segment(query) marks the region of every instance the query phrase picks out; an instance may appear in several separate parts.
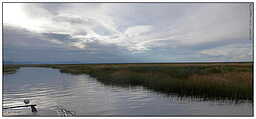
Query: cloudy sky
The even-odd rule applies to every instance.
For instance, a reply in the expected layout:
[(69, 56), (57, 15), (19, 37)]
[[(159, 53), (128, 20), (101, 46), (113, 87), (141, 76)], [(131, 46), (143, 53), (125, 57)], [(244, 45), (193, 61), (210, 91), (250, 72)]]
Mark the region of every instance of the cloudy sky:
[(30, 62), (53, 63), (71, 62), (90, 63), (115, 63), (138, 62), (209, 62), (216, 61), (220, 62), (237, 61), (252, 61), (253, 42), (250, 38), (249, 30), (250, 28), (250, 15), (248, 3), (3, 3), (3, 40), (4, 60), (7, 62)]

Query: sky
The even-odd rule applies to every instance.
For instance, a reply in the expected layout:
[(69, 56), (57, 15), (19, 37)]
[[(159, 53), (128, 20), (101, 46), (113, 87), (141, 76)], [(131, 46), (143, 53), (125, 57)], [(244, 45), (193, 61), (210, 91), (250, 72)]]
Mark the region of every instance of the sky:
[(253, 61), (253, 41), (250, 37), (250, 16), (249, 3), (3, 3), (3, 54), (4, 62), (9, 62), (16, 63), (20, 62), (47, 63), (129, 63), (152, 62), (236, 62)]

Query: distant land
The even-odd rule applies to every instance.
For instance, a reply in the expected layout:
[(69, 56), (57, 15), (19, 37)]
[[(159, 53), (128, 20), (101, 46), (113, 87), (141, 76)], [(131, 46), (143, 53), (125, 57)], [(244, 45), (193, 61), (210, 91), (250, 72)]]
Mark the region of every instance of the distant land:
[(55, 62), (56, 61), (50, 62), (45, 62), (35, 61), (37, 62), (33, 61), (3, 61), (3, 64), (82, 64), (82, 62), (73, 61)]
[(196, 62), (195, 61), (193, 62), (189, 61), (179, 62), (89, 62), (73, 61), (54, 61), (50, 62), (40, 61), (3, 61), (3, 64), (130, 64), (143, 63), (147, 63), (145, 64), (150, 63), (252, 63), (252, 61), (238, 62), (216, 62), (210, 61), (204, 62), (200, 61)]

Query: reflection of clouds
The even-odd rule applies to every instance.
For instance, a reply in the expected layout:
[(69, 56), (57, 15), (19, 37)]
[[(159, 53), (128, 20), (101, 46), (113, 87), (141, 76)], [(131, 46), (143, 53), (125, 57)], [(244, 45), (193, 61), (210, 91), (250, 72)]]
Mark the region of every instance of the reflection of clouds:
[[(15, 88), (12, 86), (17, 86), (11, 82), (15, 82), (14, 80), (9, 82), (10, 83), (6, 82), (5, 85), (8, 85), (9, 88), (5, 88), (4, 91), (4, 101), (3, 99), (4, 106), (6, 105), (10, 106), (24, 105), (23, 100), (28, 98), (31, 102), (31, 104), (38, 104), (37, 108), (40, 109), (54, 109), (53, 105), (55, 107), (58, 103), (58, 96), (65, 96), (71, 94), (66, 91), (59, 90), (58, 87), (58, 83), (55, 82), (57, 85), (52, 86), (50, 83), (55, 83), (50, 81), (46, 83), (41, 80), (43, 79), (37, 80), (36, 80), (32, 77), (37, 77), (38, 73), (42, 73), (43, 74), (49, 71), (46, 70), (48, 69), (42, 68), (21, 68), (21, 72), (17, 74), (12, 74), (19, 78), (16, 79), (16, 83), (17, 82), (21, 83)], [(49, 75), (50, 77), (46, 77), (48, 76), (46, 74), (44, 78), (51, 78), (55, 79), (57, 81), (55, 76)], [(27, 83), (29, 83), (32, 85), (27, 85), (25, 90), (21, 87)], [(12, 78), (7, 76), (6, 75), (5, 80), (12, 80)], [(51, 71), (59, 73), (58, 70), (50, 70), (52, 69), (48, 70)], [(41, 70), (41, 72), (33, 72), (39, 70), (37, 69)], [(8, 93), (9, 89), (11, 89), (10, 92), (9, 91)], [(33, 80), (28, 80), (28, 79), (32, 79)], [(21, 81), (21, 82), (18, 81), (22, 80)]]
[(8, 94), (8, 92), (5, 92), (4, 96), (9, 97), (5, 100), (4, 98), (4, 105), (16, 106), (19, 105), (24, 105), (23, 99), (28, 99), (30, 100), (30, 104), (37, 104), (39, 108), (47, 108), (57, 104), (53, 97), (52, 99), (51, 92), (56, 92), (56, 90), (52, 89), (40, 89), (40, 87), (37, 88), (31, 88), (31, 90), (27, 90), (27, 92), (21, 92), (17, 91), (16, 93)]

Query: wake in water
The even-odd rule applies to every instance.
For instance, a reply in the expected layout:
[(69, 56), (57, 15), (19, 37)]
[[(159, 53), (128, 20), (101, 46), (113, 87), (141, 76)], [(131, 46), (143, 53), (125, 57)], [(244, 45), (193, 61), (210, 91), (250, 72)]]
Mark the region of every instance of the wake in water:
[(57, 115), (66, 117), (71, 116), (75, 116), (75, 112), (73, 111), (68, 110), (63, 107), (59, 105), (55, 106), (57, 107)]

